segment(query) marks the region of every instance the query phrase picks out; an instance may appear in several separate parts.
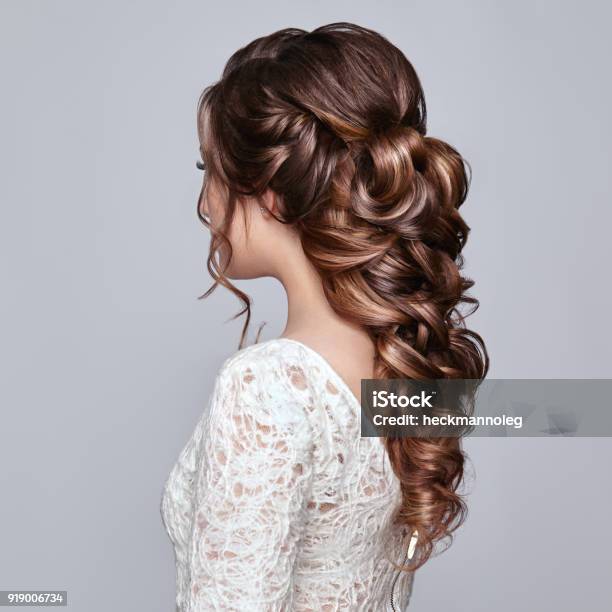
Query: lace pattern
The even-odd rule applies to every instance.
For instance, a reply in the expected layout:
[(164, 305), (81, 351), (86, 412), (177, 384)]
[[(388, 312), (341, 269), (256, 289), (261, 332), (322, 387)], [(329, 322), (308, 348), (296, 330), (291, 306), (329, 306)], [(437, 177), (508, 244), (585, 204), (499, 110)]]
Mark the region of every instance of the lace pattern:
[[(392, 471), (380, 438), (360, 438), (360, 409), (358, 401), (339, 376), (320, 355), (299, 342), (279, 338), (244, 348), (224, 363), (217, 377), (207, 412), (203, 414), (165, 483), (160, 512), (176, 554), (176, 612), (200, 612), (212, 610), (327, 612), (343, 610), (391, 610), (391, 589), (406, 546), (392, 521), (400, 499), (399, 483)], [(394, 588), (395, 611), (406, 609), (412, 585), (412, 575), (401, 572)]]

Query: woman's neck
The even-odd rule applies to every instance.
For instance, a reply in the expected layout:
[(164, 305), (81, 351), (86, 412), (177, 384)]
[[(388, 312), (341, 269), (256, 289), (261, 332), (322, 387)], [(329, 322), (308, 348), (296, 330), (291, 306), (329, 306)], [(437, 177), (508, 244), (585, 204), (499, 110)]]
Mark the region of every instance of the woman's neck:
[(287, 267), (277, 278), (282, 283), (287, 295), (288, 308), (286, 325), (281, 336), (304, 341), (316, 348), (320, 348), (336, 341), (339, 345), (350, 346), (359, 353), (374, 354), (372, 342), (366, 330), (344, 318), (334, 311), (326, 297), (321, 276), (304, 254), (303, 260)]

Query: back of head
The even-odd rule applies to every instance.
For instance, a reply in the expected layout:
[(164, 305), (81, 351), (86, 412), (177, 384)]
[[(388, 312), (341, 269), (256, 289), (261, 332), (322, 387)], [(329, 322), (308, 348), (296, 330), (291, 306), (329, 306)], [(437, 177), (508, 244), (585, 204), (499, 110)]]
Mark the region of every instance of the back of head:
[[(464, 160), (452, 146), (426, 135), (426, 108), (421, 84), (412, 65), (400, 50), (375, 31), (347, 23), (335, 23), (312, 30), (285, 29), (253, 41), (230, 57), (220, 80), (205, 90), (200, 100), (198, 121), (204, 159), (209, 173), (227, 186), (229, 197), (227, 225), (241, 196), (260, 196), (268, 187), (281, 199), (282, 221), (296, 226), (305, 253), (320, 273), (328, 300), (336, 312), (367, 330), (376, 346), (376, 376), (380, 378), (483, 378), (489, 361), (481, 337), (466, 328), (460, 304), (479, 305), (466, 291), (474, 284), (461, 274), (463, 247), (470, 231), (458, 211), (466, 197), (469, 183)], [(397, 521), (419, 531), (418, 548), (410, 568), (421, 566), (431, 555), (437, 542), (448, 541), (465, 516), (465, 504), (457, 491), (463, 476), (464, 456), (458, 439), (386, 439), (390, 461), (402, 484), (403, 502)], [(222, 270), (214, 271), (218, 282), (231, 287)], [(219, 244), (212, 241), (211, 258)]]

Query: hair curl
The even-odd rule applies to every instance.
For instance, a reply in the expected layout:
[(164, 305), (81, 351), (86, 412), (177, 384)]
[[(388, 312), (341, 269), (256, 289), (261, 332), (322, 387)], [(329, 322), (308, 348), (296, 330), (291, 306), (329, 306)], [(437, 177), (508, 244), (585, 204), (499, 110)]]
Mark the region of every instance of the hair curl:
[[(223, 227), (213, 232), (207, 266), (215, 282), (202, 298), (220, 284), (232, 290), (243, 301), (246, 318), (239, 346), (243, 345), (250, 318), (250, 300), (227, 279), (214, 256), (223, 242), (232, 250), (226, 236), (238, 201), (244, 196), (260, 196), (269, 187), (283, 200), (283, 221), (297, 227), (305, 253), (320, 273), (327, 298), (336, 312), (366, 329), (376, 346), (375, 377), (422, 379), (452, 378), (483, 379), (490, 363), (482, 337), (465, 327), (465, 317), (478, 308), (478, 301), (466, 293), (474, 282), (461, 275), (462, 254), (470, 230), (458, 211), (468, 193), (467, 164), (455, 149), (441, 140), (426, 136), (426, 105), (418, 75), (403, 53), (377, 32), (348, 23), (333, 23), (309, 32), (291, 27), (257, 39), (237, 51), (227, 63), (220, 80), (203, 91), (198, 107), (198, 126), (204, 165), (228, 190), (228, 203)], [(392, 466), (402, 485), (403, 501), (397, 520), (419, 534), (416, 553), (406, 570), (419, 568), (433, 553), (436, 543), (450, 544), (452, 533), (465, 519), (466, 505), (458, 491), (462, 481), (465, 457), (459, 438), (387, 438), (385, 444)], [(198, 203), (200, 220), (210, 226)], [(472, 306), (466, 314), (460, 311), (463, 303)]]

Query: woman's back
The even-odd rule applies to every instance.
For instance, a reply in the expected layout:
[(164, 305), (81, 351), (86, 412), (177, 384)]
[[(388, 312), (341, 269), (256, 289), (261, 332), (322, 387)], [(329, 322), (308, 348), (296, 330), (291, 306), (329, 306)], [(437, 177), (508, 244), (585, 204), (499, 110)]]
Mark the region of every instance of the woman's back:
[(398, 571), (394, 565), (403, 563), (407, 541), (392, 521), (401, 502), (400, 487), (380, 438), (360, 437), (360, 404), (341, 377), (320, 354), (298, 341), (282, 338), (245, 348), (226, 361), (217, 378), (209, 411), (203, 416), (169, 476), (162, 501), (162, 515), (177, 556), (177, 610), (193, 612), (207, 610), (286, 610), (322, 612), (341, 610), (404, 610), (412, 587), (412, 574)]

